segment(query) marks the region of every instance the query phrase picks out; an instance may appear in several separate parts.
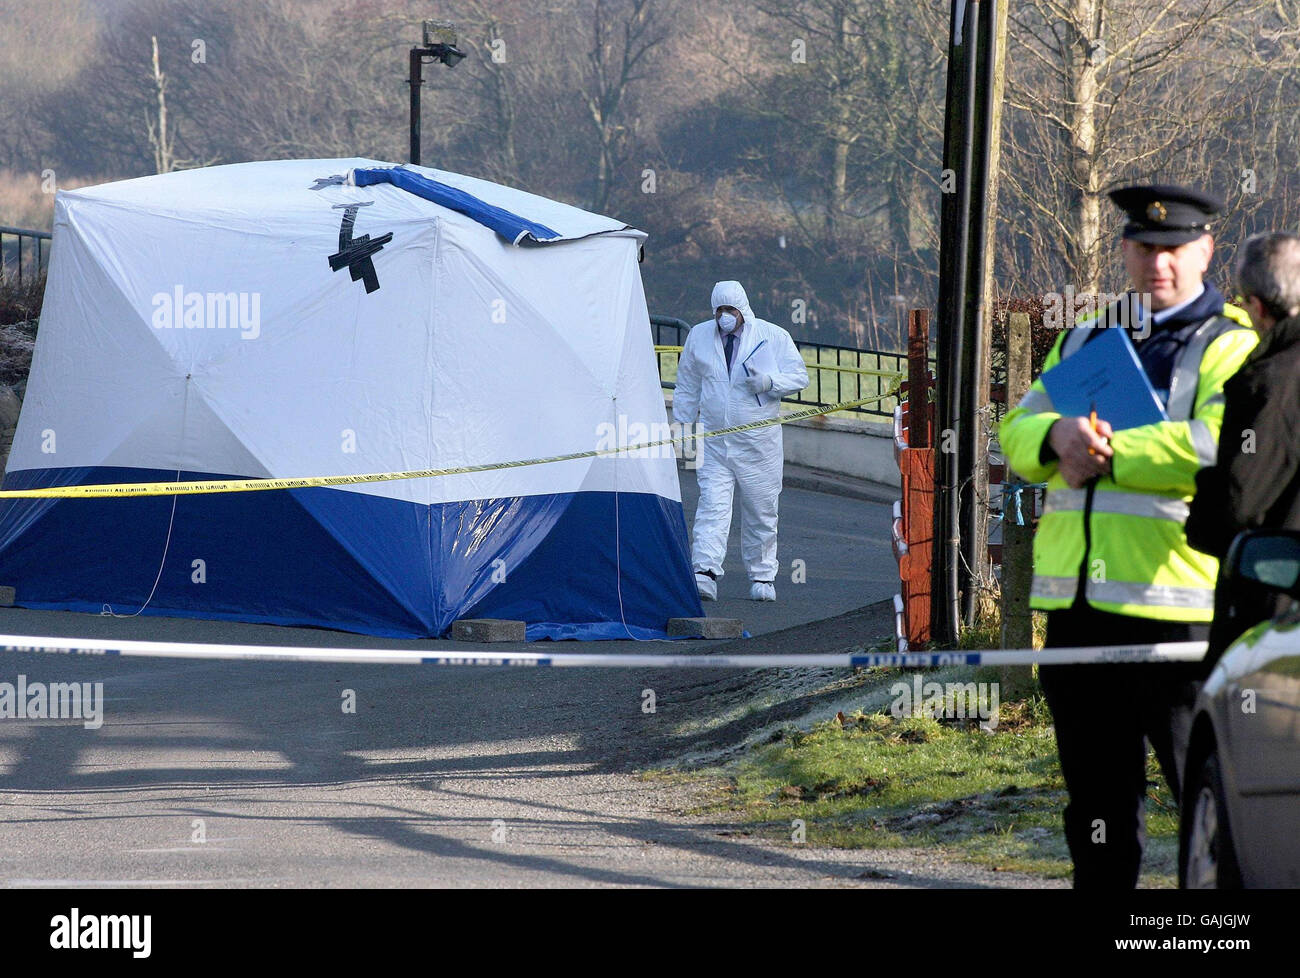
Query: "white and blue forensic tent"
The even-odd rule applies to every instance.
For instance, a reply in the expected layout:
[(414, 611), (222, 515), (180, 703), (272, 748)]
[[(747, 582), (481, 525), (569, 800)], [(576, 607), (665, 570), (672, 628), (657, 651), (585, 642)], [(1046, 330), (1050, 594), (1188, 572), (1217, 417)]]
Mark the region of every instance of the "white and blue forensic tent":
[[(614, 220), (510, 188), (433, 169), (347, 159), (250, 163), (170, 173), (58, 194), (44, 309), (26, 396), (3, 483), (4, 489), (237, 478), (290, 478), (393, 472), (505, 463), (614, 447), (617, 432), (636, 443), (667, 428), (637, 256), (645, 234)], [(329, 627), (386, 636), (441, 636), (460, 618), (522, 619), (530, 639), (662, 638), (669, 617), (702, 615), (693, 580), (675, 461), (670, 448), (449, 476), (331, 487), (179, 496), (3, 500), (0, 504), (0, 577), (23, 607), (152, 614)]]

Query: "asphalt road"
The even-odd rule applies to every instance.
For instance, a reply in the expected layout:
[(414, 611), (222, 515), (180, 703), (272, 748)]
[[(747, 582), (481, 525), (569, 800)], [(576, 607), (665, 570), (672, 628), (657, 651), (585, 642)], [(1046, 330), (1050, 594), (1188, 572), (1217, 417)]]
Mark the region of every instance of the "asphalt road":
[[(512, 886), (545, 887), (591, 886), (1026, 886), (1037, 881), (950, 863), (922, 851), (855, 852), (757, 841), (718, 819), (689, 814), (699, 789), (637, 775), (704, 745), (723, 745), (779, 712), (744, 708), (760, 678), (755, 673), (704, 671), (476, 669), (141, 660), (9, 654), (0, 659), (0, 682), (103, 682), (104, 724), (93, 731), (74, 721), (0, 720), (0, 886)], [(777, 604), (751, 604), (742, 568), (729, 563), (713, 613), (740, 616), (756, 637), (740, 644), (748, 651), (829, 651), (887, 632), (896, 571), (888, 547), (888, 506), (788, 488), (782, 498), (782, 561), (805, 560), (808, 583), (779, 582)], [(128, 619), (0, 608), (0, 632), (167, 640), (379, 647), (451, 647), (451, 643), (407, 643), (318, 630), (146, 617)], [(667, 643), (602, 643), (600, 651), (663, 648)], [(717, 649), (705, 642), (671, 643), (673, 651)], [(694, 512), (693, 479), (684, 477), (688, 519)], [(655, 694), (655, 713), (645, 713), (646, 689)]]

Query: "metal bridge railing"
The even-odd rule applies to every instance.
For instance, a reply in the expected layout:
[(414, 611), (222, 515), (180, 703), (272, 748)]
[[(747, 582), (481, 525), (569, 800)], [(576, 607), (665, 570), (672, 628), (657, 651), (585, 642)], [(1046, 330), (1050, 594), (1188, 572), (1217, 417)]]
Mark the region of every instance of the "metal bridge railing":
[[(907, 372), (907, 353), (859, 349), (806, 341), (795, 341), (808, 369), (809, 385), (805, 390), (785, 399), (783, 403), (811, 406), (823, 406), (895, 393)], [(691, 325), (676, 317), (650, 316), (662, 387), (675, 388), (677, 357)], [(885, 397), (880, 400), (848, 410), (844, 414), (892, 419), (897, 397)]]
[(0, 281), (14, 279), (20, 285), (24, 284), (25, 277), (30, 281), (36, 280), (48, 264), (50, 233), (42, 231), (0, 225)]

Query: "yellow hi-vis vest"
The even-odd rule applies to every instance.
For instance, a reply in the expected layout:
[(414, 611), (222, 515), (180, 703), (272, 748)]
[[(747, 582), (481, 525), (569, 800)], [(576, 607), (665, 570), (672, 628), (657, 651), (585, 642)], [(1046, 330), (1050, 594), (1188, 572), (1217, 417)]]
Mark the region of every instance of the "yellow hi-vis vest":
[[(1034, 564), (1031, 607), (1042, 610), (1069, 608), (1079, 596), (1096, 609), (1140, 618), (1203, 623), (1212, 620), (1218, 561), (1189, 547), (1183, 529), (1199, 468), (1214, 464), (1224, 409), (1223, 385), (1239, 368), (1259, 340), (1243, 310), (1226, 304), (1223, 315), (1206, 319), (1174, 360), (1167, 411), (1170, 420), (1114, 432), (1112, 473), (1079, 490), (1069, 488), (1059, 473), (1057, 460), (1042, 464), (1039, 453), (1053, 423), (1060, 417), (1040, 379), (1004, 419), (998, 435), (1009, 466), (1027, 480), (1047, 483), (1046, 500), (1033, 546)], [(1086, 325), (1065, 330), (1045, 360), (1044, 371), (1080, 349), (1091, 330)]]

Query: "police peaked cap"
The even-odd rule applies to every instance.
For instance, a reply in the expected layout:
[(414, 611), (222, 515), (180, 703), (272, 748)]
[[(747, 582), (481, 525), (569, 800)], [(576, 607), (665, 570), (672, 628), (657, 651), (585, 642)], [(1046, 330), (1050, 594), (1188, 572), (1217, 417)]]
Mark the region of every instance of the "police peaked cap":
[(1110, 199), (1127, 214), (1128, 221), (1122, 230), (1124, 238), (1156, 244), (1176, 245), (1192, 241), (1211, 231), (1211, 220), (1223, 211), (1223, 202), (1212, 195), (1180, 186), (1163, 184), (1145, 184), (1118, 188), (1109, 192)]

